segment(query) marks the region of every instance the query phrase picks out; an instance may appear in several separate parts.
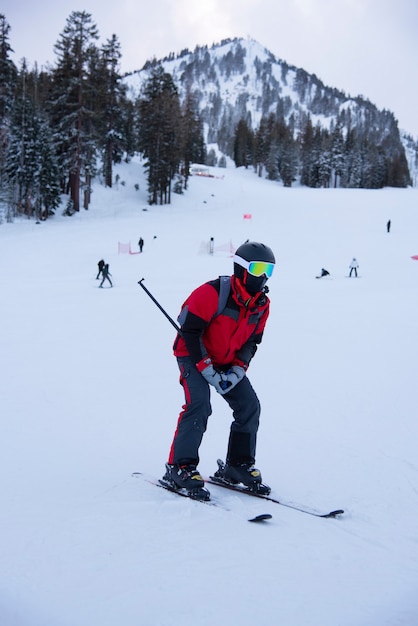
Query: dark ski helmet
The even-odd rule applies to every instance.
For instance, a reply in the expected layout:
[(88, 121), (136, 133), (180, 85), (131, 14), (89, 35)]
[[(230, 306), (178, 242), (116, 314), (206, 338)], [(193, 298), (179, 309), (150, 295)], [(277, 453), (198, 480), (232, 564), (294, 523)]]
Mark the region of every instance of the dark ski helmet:
[(247, 241), (236, 249), (234, 260), (234, 274), (242, 283), (250, 295), (254, 295), (262, 291), (265, 286), (268, 279), (272, 274), (275, 262), (275, 258), (271, 249), (267, 246), (261, 243)]

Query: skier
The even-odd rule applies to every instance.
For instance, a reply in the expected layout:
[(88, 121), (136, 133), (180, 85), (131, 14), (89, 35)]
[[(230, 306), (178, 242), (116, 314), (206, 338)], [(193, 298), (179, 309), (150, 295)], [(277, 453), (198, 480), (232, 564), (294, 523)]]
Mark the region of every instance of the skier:
[(353, 270), (356, 278), (358, 275), (357, 270), (359, 267), (358, 263), (356, 259), (357, 258), (353, 258), (350, 264), (349, 269), (350, 267), (349, 277), (351, 277)]
[[(197, 469), (199, 461), (199, 448), (212, 410), (210, 402), (210, 385), (222, 396), (232, 409), (234, 420), (231, 425), (225, 467), (221, 476), (233, 484), (241, 483), (259, 493), (269, 493), (270, 488), (263, 484), (260, 471), (254, 467), (257, 435), (260, 413), (260, 402), (246, 374), (249, 364), (261, 342), (269, 311), (266, 282), (274, 270), (275, 258), (271, 248), (261, 243), (249, 242), (241, 245), (236, 251), (234, 258), (233, 275), (212, 280), (196, 288), (184, 303), (178, 320), (181, 326), (173, 347), (180, 371), (180, 380), (185, 396), (185, 403), (179, 417), (163, 481), (174, 489), (184, 488), (189, 496), (199, 499), (209, 499), (210, 495)], [(223, 310), (218, 310), (221, 294), (222, 284), (227, 284), (228, 292)]]
[(321, 270), (321, 274), (320, 276), (316, 276), (316, 278), (323, 278), (321, 277), (329, 276), (330, 275), (328, 271), (326, 269), (322, 268)]
[(391, 224), (391, 220), (388, 220), (386, 227), (387, 227), (387, 233), (390, 233)]
[(103, 276), (101, 284), (98, 286), (101, 288), (103, 288), (103, 284), (105, 280), (108, 280), (109, 284), (110, 282), (110, 287), (113, 287), (112, 281), (110, 279), (111, 273), (110, 275), (109, 268), (109, 264), (105, 264), (102, 270), (102, 276)]
[(139, 246), (140, 253), (142, 253), (143, 248), (144, 244), (144, 241), (142, 237), (141, 236), (138, 242), (138, 246)]
[(105, 262), (102, 258), (98, 263), (98, 272), (96, 278), (96, 280), (98, 280), (103, 269), (105, 265)]
[(211, 237), (210, 240), (209, 248), (209, 252), (212, 256), (214, 252), (214, 237)]

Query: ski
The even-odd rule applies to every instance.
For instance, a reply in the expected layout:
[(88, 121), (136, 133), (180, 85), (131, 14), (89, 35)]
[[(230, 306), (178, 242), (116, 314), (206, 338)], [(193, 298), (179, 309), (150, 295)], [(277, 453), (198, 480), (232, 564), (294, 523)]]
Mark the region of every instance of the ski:
[[(183, 488), (179, 488), (166, 481), (163, 479), (158, 479), (158, 486), (162, 487), (167, 490), (180, 496), (188, 498), (195, 501), (211, 504), (216, 507), (216, 502), (210, 500), (210, 493), (204, 488), (196, 490), (196, 494)], [(199, 492), (201, 496), (205, 497), (199, 497), (198, 494)]]
[[(344, 510), (340, 509), (333, 510), (327, 513), (320, 513), (312, 510), (306, 507), (293, 504), (276, 499), (270, 495), (259, 493), (248, 488), (240, 484), (236, 484), (230, 483), (220, 477), (215, 476), (211, 476), (204, 479), (206, 483), (221, 487), (239, 493), (262, 499), (300, 512), (306, 514), (321, 518), (336, 518), (344, 514)], [(222, 471), (224, 464), (221, 460), (218, 460), (219, 471)]]
[[(226, 511), (230, 511), (230, 509), (220, 502), (216, 500), (205, 500), (193, 498), (187, 493), (185, 489), (176, 489), (163, 480), (154, 478), (146, 475), (141, 472), (133, 472), (132, 476), (141, 478), (146, 482), (152, 485), (166, 490), (176, 495), (187, 498), (193, 501), (199, 502), (206, 505), (214, 507), (221, 508)], [(249, 522), (258, 523), (272, 519), (272, 514), (260, 514), (248, 520)]]
[(190, 500), (198, 502), (211, 506), (218, 506), (224, 508), (221, 504), (213, 500), (194, 497), (187, 492), (187, 490), (181, 488), (177, 489), (167, 482), (161, 479), (156, 479), (147, 476), (141, 472), (133, 472), (132, 477), (140, 477), (148, 483), (160, 488), (164, 489), (169, 492), (189, 499)]

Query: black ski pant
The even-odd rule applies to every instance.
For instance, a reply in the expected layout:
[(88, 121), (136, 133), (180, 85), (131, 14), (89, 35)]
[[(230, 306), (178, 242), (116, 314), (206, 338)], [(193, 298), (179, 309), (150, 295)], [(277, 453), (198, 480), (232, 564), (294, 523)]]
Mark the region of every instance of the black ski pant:
[[(183, 387), (185, 398), (185, 403), (179, 416), (177, 425), (169, 456), (169, 464), (199, 464), (199, 449), (212, 409), (210, 401), (211, 388), (189, 357), (179, 357), (177, 361), (180, 369), (180, 383)], [(255, 462), (256, 442), (260, 413), (260, 404), (257, 396), (248, 378), (246, 376), (229, 392), (222, 396), (232, 410), (234, 419), (231, 424), (226, 459), (232, 465)]]
[(112, 282), (109, 277), (110, 276), (103, 276), (102, 283), (101, 281), (100, 287), (102, 287), (105, 280), (107, 280), (110, 284), (111, 287), (113, 287)]

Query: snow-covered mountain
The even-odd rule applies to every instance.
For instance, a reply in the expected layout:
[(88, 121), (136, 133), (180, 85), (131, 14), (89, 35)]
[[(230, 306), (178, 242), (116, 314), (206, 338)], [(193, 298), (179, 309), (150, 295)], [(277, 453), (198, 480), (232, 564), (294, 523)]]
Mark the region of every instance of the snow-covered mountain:
[[(331, 119), (338, 115), (346, 115), (356, 119), (365, 117), (365, 107), (375, 107), (362, 97), (351, 98), (342, 91), (327, 86), (317, 77), (278, 58), (253, 39), (233, 39), (211, 46), (196, 47), (194, 51), (184, 50), (178, 56), (170, 55), (160, 61), (166, 71), (172, 75), (183, 99), (188, 90), (196, 95), (204, 120), (208, 125), (208, 139), (210, 144), (230, 110), (234, 122), (244, 118), (254, 127), (258, 126), (263, 115), (271, 113), (284, 116), (287, 121), (292, 113), (299, 124), (310, 114), (313, 124), (319, 122), (323, 125), (328, 125)], [(138, 93), (143, 83), (147, 79), (153, 62), (147, 62), (143, 69), (126, 77), (134, 96)]]
[[(171, 74), (178, 88), (181, 100), (188, 93), (194, 94), (205, 128), (205, 139), (208, 144), (217, 144), (224, 153), (231, 156), (233, 138), (237, 123), (244, 118), (250, 128), (255, 129), (259, 126), (262, 117), (272, 114), (290, 124), (296, 133), (304, 128), (309, 116), (313, 125), (320, 124), (322, 128), (333, 129), (337, 123), (346, 131), (355, 127), (364, 127), (371, 131), (376, 144), (383, 143), (389, 136), (398, 146), (401, 142), (397, 121), (391, 111), (380, 110), (366, 98), (362, 96), (351, 97), (340, 89), (327, 86), (317, 77), (280, 59), (253, 39), (236, 38), (211, 46), (196, 47), (194, 51), (184, 50), (176, 56), (172, 54), (160, 61), (155, 60), (147, 62), (142, 69), (124, 78), (133, 98), (138, 94), (153, 65), (158, 62)], [(417, 146), (412, 141), (412, 156)]]

